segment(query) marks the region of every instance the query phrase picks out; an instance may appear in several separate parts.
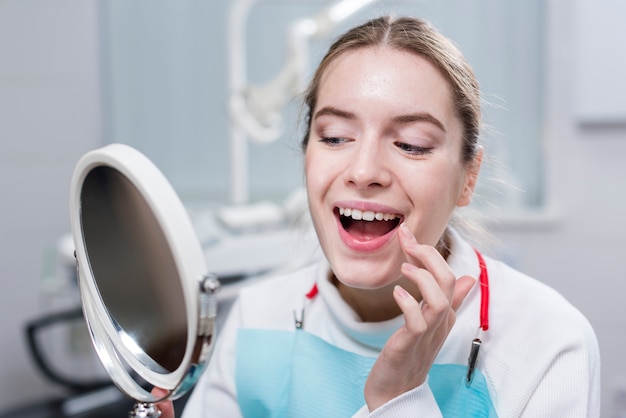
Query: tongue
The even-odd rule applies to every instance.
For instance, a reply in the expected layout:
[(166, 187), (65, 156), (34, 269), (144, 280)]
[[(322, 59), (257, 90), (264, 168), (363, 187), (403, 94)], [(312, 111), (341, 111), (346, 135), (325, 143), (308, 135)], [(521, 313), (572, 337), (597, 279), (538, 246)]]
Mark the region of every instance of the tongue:
[(385, 221), (358, 221), (352, 220), (345, 225), (346, 231), (355, 238), (362, 241), (376, 238), (386, 234), (394, 228), (396, 224), (395, 222)]

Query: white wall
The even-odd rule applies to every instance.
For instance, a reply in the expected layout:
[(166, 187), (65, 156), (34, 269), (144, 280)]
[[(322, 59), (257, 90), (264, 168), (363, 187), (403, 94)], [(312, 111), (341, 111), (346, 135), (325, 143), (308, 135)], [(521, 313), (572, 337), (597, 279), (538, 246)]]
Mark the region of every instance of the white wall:
[(2, 0), (0, 6), (0, 273), (0, 410), (60, 393), (36, 371), (27, 351), (23, 330), (24, 322), (38, 317), (42, 309), (40, 289), (44, 270), (49, 270), (56, 240), (69, 230), (68, 193), (72, 169), (81, 154), (101, 143), (98, 99), (96, 2), (91, 0)]
[[(74, 164), (83, 153), (101, 144), (99, 110), (96, 0), (2, 0), (0, 4), (0, 193), (1, 197), (0, 238), (0, 394), (0, 410), (60, 393), (36, 371), (27, 353), (23, 333), (23, 323), (40, 315), (40, 287), (47, 259), (57, 240), (69, 227), (67, 203), (69, 182)], [(573, 302), (590, 320), (598, 335), (603, 361), (604, 416), (610, 416), (613, 391), (626, 380), (626, 364), (622, 357), (626, 349), (626, 320), (620, 308), (626, 288), (622, 257), (626, 250), (626, 163), (626, 127), (618, 125), (581, 128), (576, 119), (575, 98), (577, 84), (572, 67), (578, 59), (574, 18), (570, 1), (550, 0), (549, 39), (546, 142), (548, 186), (552, 210), (557, 214), (553, 221), (541, 224), (503, 224), (494, 230), (517, 267), (555, 287)], [(616, 96), (625, 96), (626, 92), (613, 92)]]

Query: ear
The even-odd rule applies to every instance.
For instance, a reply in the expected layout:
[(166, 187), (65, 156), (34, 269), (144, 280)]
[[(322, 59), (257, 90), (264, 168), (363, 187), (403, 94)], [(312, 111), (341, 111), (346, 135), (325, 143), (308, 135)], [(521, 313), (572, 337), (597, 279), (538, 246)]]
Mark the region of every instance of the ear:
[(483, 148), (479, 147), (472, 162), (468, 163), (465, 169), (465, 181), (462, 192), (461, 192), (457, 201), (457, 206), (461, 207), (469, 205), (471, 201), (478, 178), (478, 176), (482, 162), (483, 156)]

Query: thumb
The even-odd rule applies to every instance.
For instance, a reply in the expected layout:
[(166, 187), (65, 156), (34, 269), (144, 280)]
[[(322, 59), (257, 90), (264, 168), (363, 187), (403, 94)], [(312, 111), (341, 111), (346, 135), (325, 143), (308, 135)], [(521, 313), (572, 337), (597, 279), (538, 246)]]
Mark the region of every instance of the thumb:
[[(157, 403), (158, 408), (161, 412), (160, 418), (175, 418), (175, 415), (173, 403), (171, 400), (165, 400)], [(154, 396), (160, 399), (168, 395), (170, 392), (166, 390), (161, 388), (155, 387), (151, 392)]]

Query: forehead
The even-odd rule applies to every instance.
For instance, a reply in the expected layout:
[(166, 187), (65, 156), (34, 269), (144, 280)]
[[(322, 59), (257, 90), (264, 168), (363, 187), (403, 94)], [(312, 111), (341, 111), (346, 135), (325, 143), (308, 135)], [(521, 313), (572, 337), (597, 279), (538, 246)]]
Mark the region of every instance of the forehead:
[(316, 108), (332, 105), (352, 111), (356, 111), (369, 104), (377, 106), (379, 110), (394, 112), (428, 112), (448, 123), (453, 123), (455, 116), (450, 86), (438, 69), (423, 56), (406, 51), (385, 47), (371, 47), (347, 51), (339, 55), (327, 66), (320, 79)]

